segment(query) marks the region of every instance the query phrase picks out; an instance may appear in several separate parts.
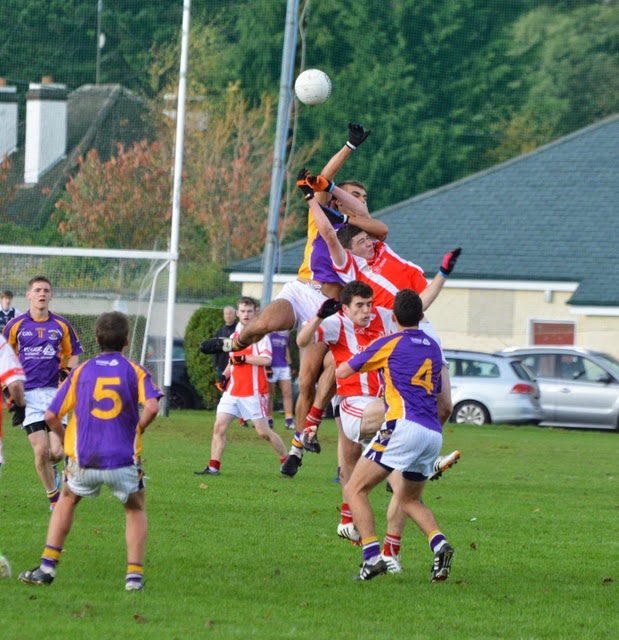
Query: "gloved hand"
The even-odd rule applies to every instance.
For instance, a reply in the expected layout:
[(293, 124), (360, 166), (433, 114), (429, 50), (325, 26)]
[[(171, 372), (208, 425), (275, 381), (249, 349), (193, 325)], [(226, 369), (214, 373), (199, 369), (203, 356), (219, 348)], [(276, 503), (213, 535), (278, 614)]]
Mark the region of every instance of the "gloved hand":
[(26, 406), (19, 407), (13, 403), (8, 412), (13, 413), (12, 420), (12, 426), (20, 426), (23, 424), (25, 417), (25, 412)]
[(226, 378), (223, 374), (221, 375), (220, 375), (215, 384), (216, 388), (221, 392), (223, 393), (224, 392), (226, 387), (229, 380), (230, 379)]
[(324, 301), (317, 313), (317, 317), (324, 319), (338, 312), (342, 307), (342, 303), (334, 298), (329, 298)]
[(59, 382), (62, 383), (67, 378), (71, 371), (71, 368), (67, 367), (61, 367), (59, 371)]
[(348, 123), (348, 136), (346, 144), (350, 149), (355, 150), (358, 146), (364, 142), (371, 133), (371, 130), (365, 131), (363, 125), (356, 123)]
[(305, 200), (310, 201), (314, 196), (314, 191), (307, 181), (307, 178), (311, 176), (308, 169), (304, 168), (298, 173), (296, 185), (300, 188), (304, 195)]
[(336, 185), (321, 175), (313, 176), (309, 174), (306, 178), (306, 182), (311, 186), (314, 192), (326, 192), (331, 193)]
[(444, 276), (444, 277), (448, 277), (451, 273), (461, 252), (461, 248), (459, 247), (454, 249), (448, 253), (444, 256), (443, 261), (439, 270), (440, 274)]
[(246, 361), (246, 356), (244, 355), (233, 355), (231, 356), (230, 357), (230, 363), (233, 365), (237, 365), (244, 364)]

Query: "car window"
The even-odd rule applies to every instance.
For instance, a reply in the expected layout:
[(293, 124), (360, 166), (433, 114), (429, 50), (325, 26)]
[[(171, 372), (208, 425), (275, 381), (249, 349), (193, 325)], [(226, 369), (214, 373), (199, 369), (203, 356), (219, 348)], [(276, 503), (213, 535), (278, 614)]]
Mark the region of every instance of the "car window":
[(509, 363), (519, 379), (521, 379), (529, 381), (533, 381), (535, 377), (532, 371), (523, 363), (518, 361), (514, 361)]
[(499, 370), (497, 365), (491, 362), (487, 362), (478, 360), (458, 359), (453, 359), (449, 361), (449, 372), (450, 376), (481, 377), (499, 377)]
[(601, 367), (596, 363), (586, 358), (582, 358), (584, 373), (582, 378), (583, 380), (595, 382), (603, 378), (607, 377), (607, 374), (602, 367)]
[(185, 358), (184, 349), (183, 345), (179, 345), (175, 344), (173, 346), (172, 355), (172, 359), (175, 360), (184, 360)]
[(536, 378), (546, 378), (555, 377), (555, 354), (532, 354), (530, 355), (522, 356), (522, 361), (533, 373)]

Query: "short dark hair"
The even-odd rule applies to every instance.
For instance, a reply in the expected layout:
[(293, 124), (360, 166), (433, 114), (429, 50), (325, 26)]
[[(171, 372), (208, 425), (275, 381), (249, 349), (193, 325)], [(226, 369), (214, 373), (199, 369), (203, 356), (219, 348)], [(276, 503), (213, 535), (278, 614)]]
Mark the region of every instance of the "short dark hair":
[(354, 296), (357, 296), (366, 299), (373, 298), (373, 289), (368, 284), (358, 280), (353, 280), (344, 286), (340, 294), (340, 302), (344, 305), (350, 305)]
[(14, 296), (13, 292), (9, 290), (4, 290), (0, 293), (0, 297), (4, 298), (5, 297), (12, 299)]
[(421, 299), (417, 293), (410, 289), (402, 289), (395, 296), (393, 308), (393, 312), (399, 325), (403, 327), (413, 327), (418, 325), (423, 316), (423, 304)]
[(251, 306), (255, 309), (258, 305), (258, 303), (252, 298), (248, 296), (243, 296), (245, 297), (240, 298), (237, 303), (237, 309), (242, 304)]
[(28, 289), (30, 289), (32, 285), (36, 282), (44, 282), (50, 285), (50, 288), (52, 285), (50, 281), (47, 277), (46, 277), (42, 275), (39, 275), (34, 277), (29, 281), (28, 285)]
[(95, 325), (95, 335), (101, 351), (106, 352), (121, 352), (126, 344), (129, 332), (129, 324), (128, 317), (124, 314), (117, 311), (102, 313), (97, 319)]
[(337, 231), (337, 236), (340, 243), (344, 249), (350, 250), (353, 241), (356, 236), (363, 232), (363, 230), (351, 224), (346, 224)]

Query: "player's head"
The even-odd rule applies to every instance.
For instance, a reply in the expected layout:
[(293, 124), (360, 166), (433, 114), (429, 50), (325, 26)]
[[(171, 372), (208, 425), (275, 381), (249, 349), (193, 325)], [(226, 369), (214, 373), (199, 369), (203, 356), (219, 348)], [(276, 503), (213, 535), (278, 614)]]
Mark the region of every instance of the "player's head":
[(225, 324), (229, 326), (235, 322), (236, 316), (236, 312), (233, 306), (226, 306), (223, 310), (223, 315)]
[(29, 282), (26, 297), (30, 302), (31, 310), (45, 311), (48, 307), (49, 303), (53, 296), (51, 282), (46, 276), (39, 275), (32, 278)]
[(257, 303), (253, 298), (246, 296), (240, 299), (237, 303), (237, 309), (236, 314), (239, 319), (239, 321), (243, 326), (249, 322), (256, 315)]
[(398, 324), (402, 327), (408, 328), (413, 327), (417, 327), (423, 316), (423, 304), (421, 299), (417, 293), (410, 289), (402, 289), (395, 296), (393, 308), (393, 313)]
[(96, 340), (102, 352), (122, 352), (123, 348), (128, 344), (129, 324), (127, 316), (119, 311), (102, 313), (97, 319), (95, 326), (95, 334)]
[(354, 280), (345, 285), (340, 294), (340, 300), (342, 304), (342, 309), (345, 315), (357, 325), (363, 327), (368, 326), (371, 320), (371, 314), (373, 294), (372, 288), (367, 284), (358, 280)]
[(7, 311), (10, 309), (12, 300), (14, 296), (12, 291), (8, 290), (5, 290), (0, 293), (1, 302), (3, 310)]
[(337, 231), (337, 236), (343, 248), (350, 251), (353, 255), (369, 260), (374, 259), (376, 251), (375, 246), (376, 239), (366, 232), (351, 224), (348, 224)]

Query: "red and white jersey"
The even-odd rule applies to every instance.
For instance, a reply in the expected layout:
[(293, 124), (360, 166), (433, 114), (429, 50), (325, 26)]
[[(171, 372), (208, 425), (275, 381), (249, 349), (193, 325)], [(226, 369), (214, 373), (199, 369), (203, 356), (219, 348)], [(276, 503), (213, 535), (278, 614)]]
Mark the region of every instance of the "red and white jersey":
[[(230, 395), (237, 397), (243, 397), (254, 396), (260, 394), (267, 394), (268, 388), (264, 365), (260, 366), (247, 364), (244, 363), (239, 365), (232, 365), (230, 379), (225, 391)], [(242, 350), (230, 353), (231, 356), (242, 355), (248, 355), (272, 358), (271, 346), (268, 335), (257, 342)], [(232, 338), (239, 336), (241, 327), (232, 334)]]
[[(340, 311), (336, 314), (327, 318), (322, 322), (317, 331), (317, 338), (319, 342), (327, 342), (334, 357), (336, 368), (341, 362), (346, 362), (353, 356), (363, 351), (374, 339), (391, 333), (396, 330), (391, 311), (381, 307), (372, 307), (372, 313), (369, 325), (364, 328), (357, 325)], [(378, 371), (374, 370), (364, 373), (357, 373), (345, 379), (337, 379), (337, 394), (348, 397), (353, 396), (365, 396), (380, 397), (383, 389), (383, 381)]]
[[(22, 366), (15, 353), (4, 337), (0, 334), (0, 382), (2, 386), (6, 386), (18, 380), (25, 381), (26, 379)], [(0, 395), (0, 465), (4, 463), (2, 452), (2, 400)]]
[(421, 268), (417, 265), (401, 258), (385, 243), (377, 240), (375, 258), (369, 261), (354, 255), (347, 251), (347, 261), (342, 267), (334, 266), (341, 279), (346, 283), (356, 280), (362, 281), (370, 285), (374, 292), (373, 304), (377, 306), (392, 309), (395, 296), (402, 289), (409, 288), (419, 294), (427, 287), (427, 281)]

